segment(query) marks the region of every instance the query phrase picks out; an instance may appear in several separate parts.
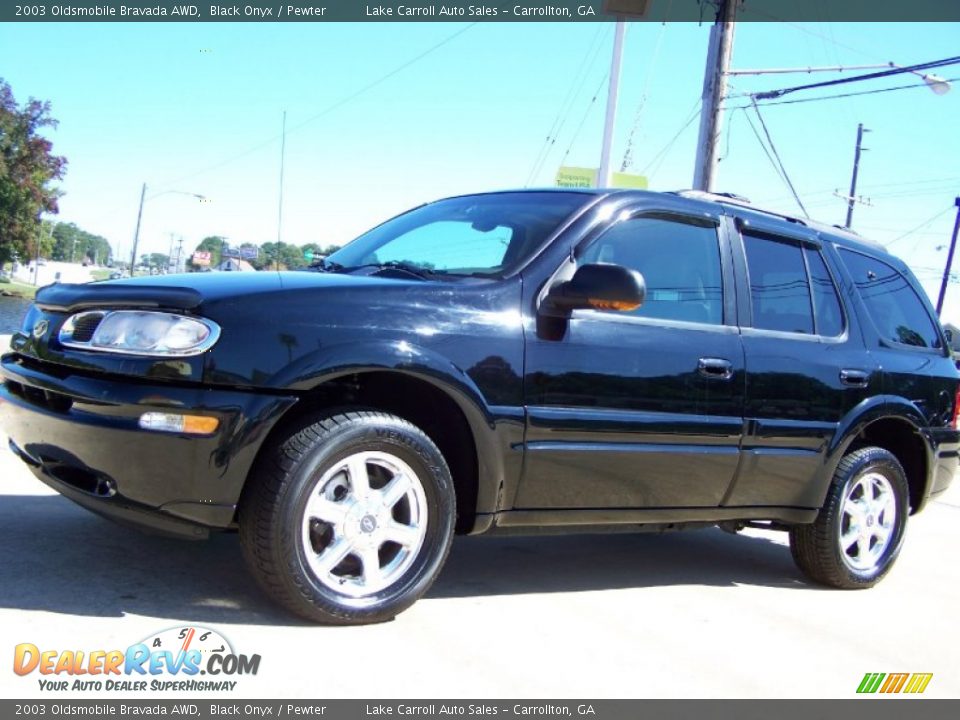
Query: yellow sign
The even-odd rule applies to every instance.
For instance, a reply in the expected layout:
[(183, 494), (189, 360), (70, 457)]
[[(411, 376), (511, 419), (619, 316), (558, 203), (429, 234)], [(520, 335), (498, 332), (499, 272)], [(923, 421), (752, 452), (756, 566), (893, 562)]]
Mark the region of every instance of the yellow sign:
[(558, 187), (571, 188), (589, 188), (596, 187), (597, 170), (590, 168), (568, 167), (561, 167), (558, 172), (556, 178), (556, 184)]
[(639, 189), (644, 190), (648, 188), (648, 180), (646, 176), (617, 172), (613, 172), (611, 179), (611, 186), (616, 188), (633, 189)]
[[(556, 186), (567, 188), (592, 188), (597, 187), (598, 170), (593, 168), (569, 167), (560, 167), (556, 177)], [(649, 184), (646, 176), (617, 172), (612, 172), (611, 177), (611, 187), (626, 189), (647, 189)]]

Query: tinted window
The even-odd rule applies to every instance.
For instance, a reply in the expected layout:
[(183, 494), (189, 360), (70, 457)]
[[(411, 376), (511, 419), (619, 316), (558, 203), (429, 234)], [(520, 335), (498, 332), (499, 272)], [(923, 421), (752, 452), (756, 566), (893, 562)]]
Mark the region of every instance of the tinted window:
[(526, 261), (568, 217), (593, 199), (591, 195), (569, 192), (513, 192), (452, 198), (425, 205), (387, 221), (332, 254), (327, 261), (350, 268), (374, 263), (403, 262), (431, 270), (495, 276), (506, 274)]
[(717, 232), (714, 225), (691, 224), (654, 217), (642, 217), (623, 221), (613, 226), (588, 248), (581, 258), (581, 263), (614, 263), (637, 270), (643, 275), (646, 286), (646, 300), (642, 306), (630, 314), (642, 317), (714, 324), (722, 324), (722, 293), (721, 266)]
[(813, 303), (817, 334), (829, 337), (841, 335), (844, 325), (841, 307), (835, 286), (822, 257), (818, 251), (811, 248), (804, 248), (811, 280)]
[(855, 283), (875, 325), (884, 339), (911, 346), (937, 348), (941, 347), (940, 339), (932, 320), (922, 302), (905, 277), (891, 266), (879, 260), (849, 250), (841, 250), (840, 254)]
[(744, 239), (749, 273), (754, 327), (761, 329), (810, 334), (814, 333), (814, 327), (808, 278), (801, 248), (794, 244), (745, 235)]

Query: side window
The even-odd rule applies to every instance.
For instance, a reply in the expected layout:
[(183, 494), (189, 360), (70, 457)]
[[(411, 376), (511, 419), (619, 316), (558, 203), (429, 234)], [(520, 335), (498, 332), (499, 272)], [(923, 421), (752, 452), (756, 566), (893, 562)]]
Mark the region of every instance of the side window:
[(763, 238), (751, 235), (743, 235), (747, 259), (753, 315), (753, 326), (759, 329), (808, 334), (814, 334), (814, 326), (809, 283), (802, 250), (799, 245), (788, 242)]
[(893, 267), (877, 259), (841, 248), (840, 254), (853, 279), (875, 325), (884, 339), (901, 344), (919, 347), (941, 348), (940, 337), (926, 308), (906, 278)]
[(804, 251), (810, 276), (811, 282), (815, 321), (817, 334), (828, 337), (834, 337), (840, 335), (844, 328), (844, 321), (840, 303), (836, 288), (819, 251), (808, 247)]
[(721, 265), (718, 236), (715, 225), (646, 216), (621, 221), (607, 231), (589, 246), (580, 258), (580, 263), (615, 263), (638, 271), (643, 275), (646, 286), (646, 300), (642, 306), (629, 314), (641, 317), (722, 325), (723, 319)]

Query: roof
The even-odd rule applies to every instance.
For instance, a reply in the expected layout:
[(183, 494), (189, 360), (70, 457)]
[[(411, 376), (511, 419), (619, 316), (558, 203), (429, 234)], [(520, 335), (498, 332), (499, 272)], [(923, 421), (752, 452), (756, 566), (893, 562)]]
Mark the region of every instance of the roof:
[(721, 205), (741, 212), (745, 211), (767, 216), (805, 227), (828, 236), (842, 244), (894, 256), (879, 242), (862, 236), (847, 228), (827, 223), (799, 217), (754, 205), (745, 197), (730, 193), (713, 193), (696, 190), (658, 191), (611, 188), (565, 188), (551, 187), (514, 189), (464, 194), (473, 195), (512, 193), (571, 193), (597, 197), (602, 196), (626, 196), (647, 197), (655, 195), (671, 195), (695, 201)]

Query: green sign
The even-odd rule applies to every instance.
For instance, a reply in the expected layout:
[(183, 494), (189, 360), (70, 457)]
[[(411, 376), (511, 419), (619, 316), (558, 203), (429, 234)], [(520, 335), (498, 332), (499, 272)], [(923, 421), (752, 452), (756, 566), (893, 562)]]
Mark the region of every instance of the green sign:
[(314, 254), (313, 251), (308, 249), (303, 251), (303, 256), (305, 260), (310, 261), (314, 258)]

